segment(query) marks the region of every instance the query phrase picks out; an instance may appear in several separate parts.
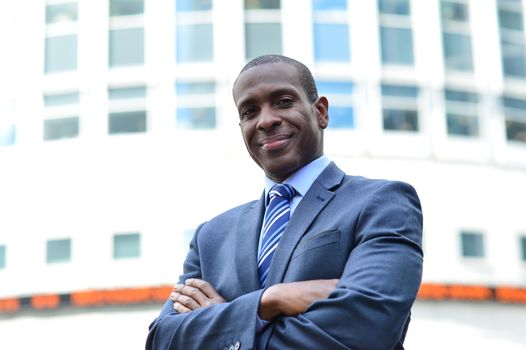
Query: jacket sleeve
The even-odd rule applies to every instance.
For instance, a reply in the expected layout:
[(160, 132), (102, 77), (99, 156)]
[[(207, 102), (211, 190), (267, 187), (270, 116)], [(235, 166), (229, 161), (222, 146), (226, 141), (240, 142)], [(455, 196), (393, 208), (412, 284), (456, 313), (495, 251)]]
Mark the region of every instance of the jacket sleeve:
[[(259, 290), (241, 296), (228, 302), (196, 310), (189, 313), (179, 314), (173, 308), (173, 303), (169, 298), (160, 313), (159, 317), (152, 322), (146, 342), (146, 350), (185, 349), (219, 349), (228, 348), (232, 345), (239, 344), (242, 349), (254, 349), (255, 343), (257, 313), (261, 296), (263, 290)], [(201, 271), (197, 238), (201, 225), (197, 230), (190, 245), (190, 250), (184, 264), (184, 273), (180, 278), (180, 284), (188, 278), (201, 278)]]
[(266, 338), (266, 349), (350, 349), (383, 350), (403, 348), (401, 344), (406, 332), (411, 309), (420, 285), (422, 272), (423, 254), (421, 247), (422, 231), (422, 213), (417, 194), (411, 186), (398, 182), (389, 182), (376, 191), (364, 205), (356, 225), (354, 247), (349, 256), (343, 273), (335, 291), (326, 299), (313, 303), (306, 312), (295, 317), (279, 317), (273, 323), (273, 327), (269, 327), (262, 336)]

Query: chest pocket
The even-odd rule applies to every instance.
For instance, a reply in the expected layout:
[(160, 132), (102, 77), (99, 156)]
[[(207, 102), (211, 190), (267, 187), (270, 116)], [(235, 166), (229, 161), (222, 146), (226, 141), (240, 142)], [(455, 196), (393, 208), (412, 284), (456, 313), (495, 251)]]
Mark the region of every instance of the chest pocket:
[(292, 260), (312, 250), (321, 249), (326, 249), (331, 250), (331, 248), (326, 246), (337, 244), (340, 240), (340, 231), (335, 229), (330, 229), (332, 230), (323, 231), (315, 234), (311, 236), (304, 237), (297, 246), (292, 257)]

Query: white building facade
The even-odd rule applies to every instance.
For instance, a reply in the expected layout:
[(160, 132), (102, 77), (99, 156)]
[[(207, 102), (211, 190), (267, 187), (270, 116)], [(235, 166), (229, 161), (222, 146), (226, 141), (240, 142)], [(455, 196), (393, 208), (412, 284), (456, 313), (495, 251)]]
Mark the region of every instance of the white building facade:
[[(0, 21), (0, 149), (0, 348), (23, 349), (40, 343), (68, 350), (87, 328), (105, 335), (107, 348), (142, 348), (148, 324), (159, 311), (167, 286), (177, 281), (193, 230), (200, 223), (233, 206), (260, 197), (264, 176), (247, 155), (238, 127), (238, 117), (231, 95), (232, 84), (246, 61), (263, 53), (285, 54), (307, 64), (318, 82), (319, 92), (329, 98), (330, 123), (325, 138), (327, 155), (349, 174), (404, 180), (412, 184), (420, 195), (424, 212), (424, 285), (407, 338), (407, 349), (455, 348), (447, 334), (470, 335), (462, 347), (517, 349), (526, 347), (526, 338), (518, 325), (526, 323), (526, 225), (524, 200), (526, 193), (526, 0), (229, 0), (22, 0), (3, 5)], [(51, 334), (68, 325), (72, 326), (59, 339)], [(96, 347), (101, 338), (88, 340), (79, 346)], [(22, 337), (28, 327), (38, 329), (33, 337)], [(128, 296), (121, 300), (110, 292), (116, 289)]]

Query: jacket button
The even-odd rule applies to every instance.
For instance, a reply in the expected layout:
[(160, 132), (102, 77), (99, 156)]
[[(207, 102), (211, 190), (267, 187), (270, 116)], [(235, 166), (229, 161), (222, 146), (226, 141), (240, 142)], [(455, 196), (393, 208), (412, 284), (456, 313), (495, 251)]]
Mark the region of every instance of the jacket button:
[(234, 350), (234, 345), (231, 345), (228, 350)]
[(239, 341), (238, 340), (235, 344), (234, 350), (239, 350), (241, 345)]

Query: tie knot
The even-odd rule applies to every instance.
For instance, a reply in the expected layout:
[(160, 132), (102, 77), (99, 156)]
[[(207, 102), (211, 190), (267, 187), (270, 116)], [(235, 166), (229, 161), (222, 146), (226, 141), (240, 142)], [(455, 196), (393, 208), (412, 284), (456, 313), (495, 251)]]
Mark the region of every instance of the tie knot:
[(269, 197), (271, 201), (274, 197), (278, 196), (283, 198), (289, 201), (293, 198), (296, 193), (295, 189), (291, 186), (287, 184), (275, 184), (271, 189), (269, 193)]

